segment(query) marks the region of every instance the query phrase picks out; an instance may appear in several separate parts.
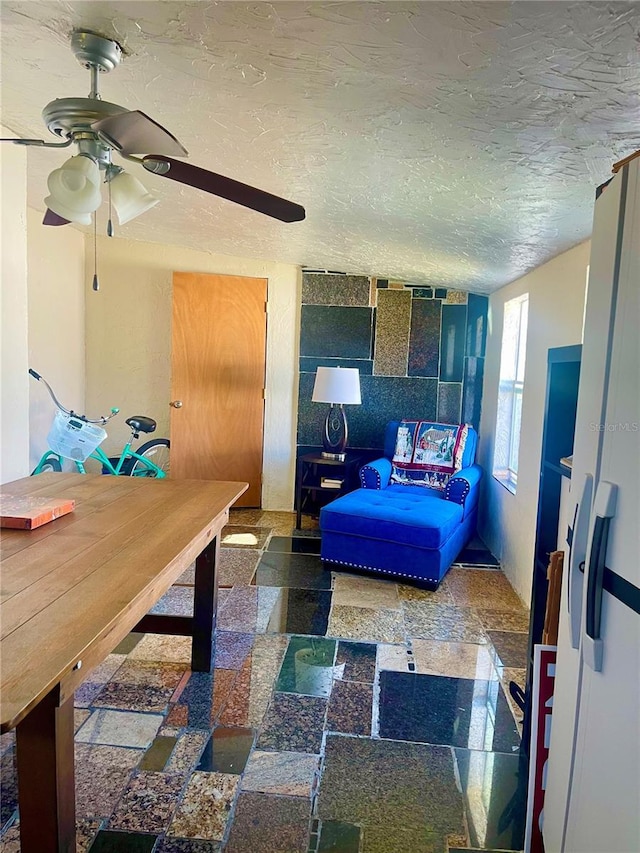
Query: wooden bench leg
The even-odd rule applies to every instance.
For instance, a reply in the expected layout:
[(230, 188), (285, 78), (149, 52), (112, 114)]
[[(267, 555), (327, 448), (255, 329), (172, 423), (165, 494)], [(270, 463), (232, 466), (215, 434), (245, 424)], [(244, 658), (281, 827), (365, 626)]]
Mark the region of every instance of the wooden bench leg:
[(214, 634), (216, 622), (217, 594), (218, 583), (217, 570), (219, 558), (219, 539), (217, 535), (205, 548), (196, 560), (195, 575), (193, 633), (191, 668), (194, 672), (212, 672), (214, 660)]
[(39, 703), (16, 727), (16, 739), (21, 853), (75, 853), (74, 725), (73, 694), (61, 705), (59, 684), (45, 696)]

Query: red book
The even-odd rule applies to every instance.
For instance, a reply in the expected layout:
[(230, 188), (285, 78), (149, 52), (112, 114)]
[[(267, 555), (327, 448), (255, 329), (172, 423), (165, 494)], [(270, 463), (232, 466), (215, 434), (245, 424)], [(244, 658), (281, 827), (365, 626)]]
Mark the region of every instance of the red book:
[(29, 496), (17, 496), (6, 494), (0, 494), (0, 527), (27, 530), (34, 529), (74, 510), (76, 501), (69, 499)]

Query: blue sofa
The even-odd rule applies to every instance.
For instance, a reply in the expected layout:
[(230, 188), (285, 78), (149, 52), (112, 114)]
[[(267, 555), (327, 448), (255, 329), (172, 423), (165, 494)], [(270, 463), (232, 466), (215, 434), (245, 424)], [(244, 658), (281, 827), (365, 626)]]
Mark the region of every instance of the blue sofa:
[(479, 491), (482, 469), (474, 463), (477, 444), (477, 432), (469, 428), (460, 471), (451, 476), (443, 492), (422, 486), (391, 482), (392, 462), (400, 420), (387, 424), (383, 457), (364, 466), (360, 471), (360, 488), (326, 505), (320, 511), (321, 557), (325, 561), (356, 570), (372, 571), (398, 579), (405, 579), (432, 588), (437, 586), (459, 553), (472, 537), (476, 529)]

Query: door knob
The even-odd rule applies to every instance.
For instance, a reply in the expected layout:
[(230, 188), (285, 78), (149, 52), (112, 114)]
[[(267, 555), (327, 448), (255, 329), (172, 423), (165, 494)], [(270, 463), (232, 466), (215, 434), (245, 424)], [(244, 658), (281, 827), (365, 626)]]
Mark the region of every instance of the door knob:
[(177, 409), (182, 407), (184, 403), (180, 400), (175, 400), (170, 403), (171, 406)]

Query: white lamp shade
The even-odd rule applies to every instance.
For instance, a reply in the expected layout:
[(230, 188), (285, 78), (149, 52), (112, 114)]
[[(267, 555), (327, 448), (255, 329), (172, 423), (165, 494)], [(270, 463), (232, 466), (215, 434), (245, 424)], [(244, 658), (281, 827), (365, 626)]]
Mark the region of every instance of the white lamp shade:
[(361, 397), (359, 373), (357, 368), (324, 367), (318, 367), (311, 401), (338, 404), (361, 404)]
[[(93, 212), (99, 207), (101, 202), (100, 185), (100, 174), (98, 164), (87, 156), (78, 155), (69, 159), (59, 168), (52, 171), (48, 178), (48, 186), (51, 198), (68, 211), (72, 211), (76, 214), (85, 214)], [(49, 209), (55, 210), (52, 205), (48, 204)], [(71, 221), (80, 221), (75, 218)]]
[(47, 196), (44, 201), (47, 208), (63, 218), (71, 222), (75, 222), (79, 224), (90, 225), (92, 221), (92, 217), (91, 213), (80, 213), (66, 207), (62, 204), (53, 196)]
[(138, 179), (126, 172), (121, 172), (110, 181), (112, 201), (117, 213), (120, 224), (124, 224), (132, 219), (145, 212), (157, 204), (159, 200), (146, 190), (144, 186)]

